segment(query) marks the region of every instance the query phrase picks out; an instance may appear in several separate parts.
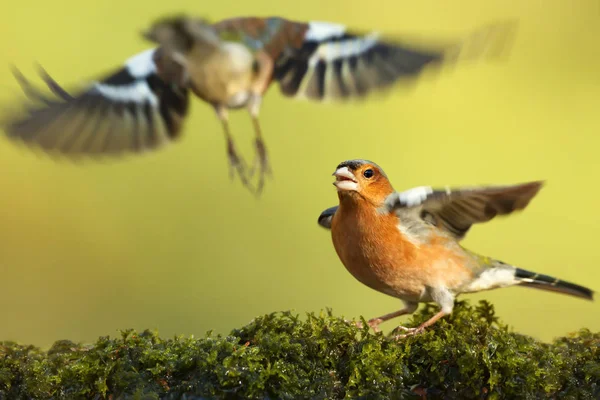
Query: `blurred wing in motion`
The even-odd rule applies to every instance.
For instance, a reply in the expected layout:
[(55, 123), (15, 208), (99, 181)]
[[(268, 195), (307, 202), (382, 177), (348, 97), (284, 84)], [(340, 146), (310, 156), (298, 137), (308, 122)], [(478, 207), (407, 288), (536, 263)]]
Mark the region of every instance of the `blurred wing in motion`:
[(364, 34), (348, 31), (345, 26), (323, 22), (310, 22), (306, 31), (300, 31), (304, 37), (299, 48), (286, 48), (277, 59), (274, 75), (274, 79), (279, 82), (283, 94), (290, 97), (305, 98), (312, 100), (340, 100), (356, 97), (362, 97), (375, 90), (389, 87), (399, 80), (418, 76), (426, 66), (443, 63), (453, 63), (459, 60), (477, 59), (484, 55), (497, 55), (506, 50), (516, 28), (516, 23), (513, 21), (489, 26), (478, 30), (457, 43), (441, 46), (428, 46), (398, 42), (382, 38), (375, 32)]
[(49, 98), (32, 86), (18, 70), (13, 71), (26, 95), (33, 101), (43, 105), (28, 105), (24, 114), (11, 113), (4, 116), (1, 124), (8, 137), (32, 145), (36, 145), (47, 151), (71, 155), (84, 155), (119, 154), (129, 152), (140, 152), (147, 149), (155, 149), (178, 136), (188, 109), (188, 89), (163, 81), (159, 76), (157, 68), (158, 50), (151, 49), (130, 58), (121, 69), (76, 94), (69, 94), (46, 73), (41, 71), (42, 78), (55, 97)]
[(471, 188), (462, 188), (442, 190), (426, 186), (410, 189), (403, 192), (395, 192), (388, 196), (385, 202), (386, 212), (395, 212), (401, 219), (408, 214), (413, 218), (419, 218), (447, 232), (458, 240), (463, 239), (470, 228), (473, 224), (489, 221), (498, 215), (507, 215), (525, 208), (542, 187), (544, 181), (536, 181), (527, 183), (507, 186), (487, 186)]

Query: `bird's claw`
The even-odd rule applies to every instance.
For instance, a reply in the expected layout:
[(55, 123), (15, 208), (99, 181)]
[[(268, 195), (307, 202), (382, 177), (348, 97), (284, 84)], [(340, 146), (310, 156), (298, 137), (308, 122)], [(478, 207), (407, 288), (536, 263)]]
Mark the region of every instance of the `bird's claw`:
[(379, 327), (379, 325), (384, 321), (379, 318), (374, 318), (370, 320), (367, 323), (375, 333), (381, 332), (381, 330)]
[(396, 340), (402, 339), (422, 333), (425, 329), (424, 327), (410, 328), (402, 326), (398, 326), (397, 325), (396, 330), (401, 330), (407, 333), (393, 336), (393, 339)]
[(347, 325), (354, 326), (360, 329), (362, 329), (363, 326), (361, 322), (360, 321), (356, 321), (344, 320), (344, 321)]
[(229, 139), (227, 145), (227, 151), (229, 163), (229, 171), (230, 179), (233, 180), (235, 176), (236, 170), (241, 180), (246, 187), (251, 188), (249, 181), (246, 174), (246, 165), (243, 159), (239, 156), (231, 139)]
[(249, 173), (249, 177), (251, 180), (258, 169), (259, 175), (259, 179), (257, 188), (256, 193), (260, 194), (264, 186), (265, 178), (266, 174), (272, 177), (272, 170), (269, 163), (266, 147), (262, 139), (258, 138), (255, 141), (255, 147), (256, 151), (255, 160), (251, 169)]

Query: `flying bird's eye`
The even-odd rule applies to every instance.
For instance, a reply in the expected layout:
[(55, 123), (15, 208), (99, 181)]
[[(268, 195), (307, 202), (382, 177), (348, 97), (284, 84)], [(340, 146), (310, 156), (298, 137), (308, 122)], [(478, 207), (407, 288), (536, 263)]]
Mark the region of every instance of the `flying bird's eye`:
[(363, 176), (368, 179), (372, 177), (373, 177), (374, 173), (375, 172), (371, 169), (367, 169), (363, 172)]

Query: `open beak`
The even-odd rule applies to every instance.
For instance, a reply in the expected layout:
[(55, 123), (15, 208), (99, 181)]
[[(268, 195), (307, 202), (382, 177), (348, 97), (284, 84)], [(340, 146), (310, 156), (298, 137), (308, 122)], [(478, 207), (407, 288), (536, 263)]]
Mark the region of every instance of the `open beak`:
[(338, 191), (358, 191), (358, 184), (356, 178), (352, 172), (346, 167), (343, 167), (336, 170), (332, 175), (336, 177), (336, 181), (333, 184), (337, 187)]

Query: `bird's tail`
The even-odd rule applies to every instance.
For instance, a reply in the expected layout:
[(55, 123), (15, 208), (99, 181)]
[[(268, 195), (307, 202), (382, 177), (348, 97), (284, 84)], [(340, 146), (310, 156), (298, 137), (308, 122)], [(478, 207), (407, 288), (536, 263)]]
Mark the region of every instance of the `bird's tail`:
[(585, 299), (592, 300), (594, 292), (588, 288), (550, 276), (528, 271), (494, 259), (469, 252), (478, 262), (477, 271), (473, 280), (471, 280), (467, 286), (461, 288), (461, 293), (474, 292), (518, 285), (549, 291), (561, 293)]
[(594, 292), (590, 289), (579, 285), (550, 276), (536, 273), (519, 268), (515, 268), (515, 278), (520, 285), (539, 289), (561, 293), (589, 300), (593, 300), (593, 296)]

